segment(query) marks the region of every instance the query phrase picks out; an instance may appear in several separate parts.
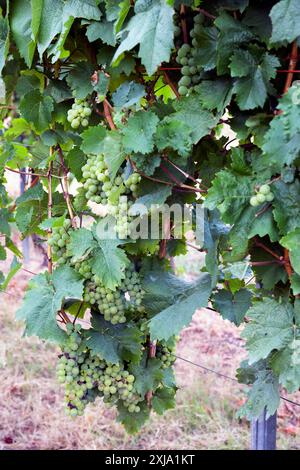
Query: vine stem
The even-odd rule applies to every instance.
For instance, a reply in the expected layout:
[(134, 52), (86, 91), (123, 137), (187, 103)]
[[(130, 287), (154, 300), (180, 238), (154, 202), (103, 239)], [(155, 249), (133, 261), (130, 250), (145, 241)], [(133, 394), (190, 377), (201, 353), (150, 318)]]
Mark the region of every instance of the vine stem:
[[(45, 175), (37, 173), (28, 172), (14, 169), (11, 168), (6, 166), (5, 169), (5, 170), (10, 171), (14, 173), (19, 174), (30, 176), (34, 176), (47, 178), (48, 176), (47, 174)], [(52, 178), (55, 178), (62, 179), (63, 177), (57, 175), (53, 175), (52, 173)]]
[(186, 9), (185, 5), (182, 4), (180, 8), (181, 22), (181, 26), (183, 38), (183, 42), (186, 43), (188, 43), (188, 34), (186, 20)]
[[(52, 207), (53, 203), (52, 192), (52, 176), (53, 164), (52, 160), (49, 164), (48, 177), (47, 176), (48, 182), (48, 219), (52, 219)], [(52, 274), (53, 269), (52, 254), (52, 248), (49, 242), (52, 232), (53, 231), (50, 227), (47, 231), (47, 237), (48, 241), (47, 246), (47, 258), (48, 270), (49, 274)], [(53, 154), (53, 147), (50, 147), (50, 158)]]
[(167, 83), (169, 85), (176, 96), (178, 100), (180, 97), (180, 95), (175, 84), (172, 81), (168, 75), (166, 71), (163, 71), (163, 73), (165, 80)]
[(276, 259), (282, 263), (283, 257), (279, 255), (272, 250), (261, 242), (259, 240), (255, 239), (255, 245), (261, 248), (265, 251), (267, 252)]
[[(294, 72), (295, 68), (296, 69), (298, 57), (298, 46), (297, 41), (293, 41), (289, 64), (287, 76), (286, 79), (283, 92), (284, 94), (288, 92), (289, 89), (292, 84)], [(284, 257), (285, 269), (289, 278), (290, 279), (293, 273), (293, 272), (290, 260), (289, 251), (287, 248), (284, 248)]]
[(71, 222), (71, 224), (73, 228), (77, 228), (77, 226), (73, 210), (71, 203), (69, 191), (68, 186), (68, 169), (65, 164), (63, 153), (61, 148), (60, 145), (57, 145), (57, 149), (60, 160), (63, 173), (63, 178), (61, 182), (64, 198), (66, 202)]
[(292, 83), (294, 71), (296, 68), (298, 57), (298, 48), (297, 41), (293, 41), (292, 48), (290, 58), (289, 66), (284, 88), (283, 93), (285, 94), (289, 89)]
[(216, 20), (216, 16), (215, 16), (211, 14), (205, 10), (201, 8), (196, 8), (195, 10), (200, 13), (201, 13), (205, 16), (213, 20)]
[(111, 110), (112, 108), (109, 102), (105, 99), (103, 104), (104, 108), (104, 115), (109, 125), (111, 130), (116, 130), (116, 127), (112, 117)]

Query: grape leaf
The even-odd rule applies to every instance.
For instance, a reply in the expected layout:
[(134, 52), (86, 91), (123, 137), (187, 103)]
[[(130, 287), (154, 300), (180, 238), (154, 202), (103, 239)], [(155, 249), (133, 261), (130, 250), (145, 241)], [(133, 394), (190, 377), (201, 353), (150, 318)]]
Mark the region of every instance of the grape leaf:
[(16, 256), (14, 256), (10, 266), (9, 271), (4, 280), (0, 284), (0, 293), (2, 289), (4, 292), (7, 288), (10, 282), (17, 272), (21, 269), (22, 265), (19, 261), (18, 263)]
[(197, 92), (199, 96), (199, 99), (203, 107), (209, 110), (213, 110), (215, 109), (220, 112), (224, 111), (231, 101), (233, 93), (233, 86), (232, 82), (228, 79), (218, 79), (216, 80), (203, 80), (197, 87)]
[(165, 411), (171, 409), (175, 408), (176, 404), (175, 397), (175, 391), (170, 388), (164, 388), (156, 391), (154, 396), (152, 399), (152, 406), (155, 412), (160, 415), (164, 414)]
[(16, 0), (11, 5), (10, 10), (10, 28), (15, 42), (21, 55), (24, 59), (29, 69), (32, 63), (34, 54), (36, 47), (36, 42), (32, 39), (31, 34), (32, 34), (31, 27), (31, 5), (29, 1), (21, 0)]
[(129, 434), (133, 434), (137, 433), (147, 420), (149, 418), (150, 410), (146, 403), (139, 404), (141, 409), (138, 413), (134, 412), (134, 420), (132, 414), (128, 410), (123, 404), (120, 400), (117, 405), (118, 412), (117, 421), (121, 422), (126, 430)]
[(86, 98), (88, 94), (92, 93), (93, 87), (91, 81), (91, 76), (94, 71), (94, 67), (90, 64), (84, 61), (79, 62), (74, 66), (72, 68), (66, 79), (68, 84), (75, 94), (77, 99), (82, 99)]
[(248, 311), (247, 316), (251, 322), (246, 324), (245, 328), (241, 335), (246, 341), (246, 348), (249, 353), (249, 363), (251, 364), (261, 359), (265, 359), (274, 349), (284, 349), (293, 338), (293, 309), (290, 304), (279, 303), (275, 300), (270, 298), (264, 298), (262, 301), (258, 302)]
[(299, 339), (291, 343), (289, 348), (287, 348), (281, 351), (276, 351), (271, 358), (270, 363), (274, 372), (278, 377), (280, 382), (286, 390), (290, 393), (297, 391), (299, 389), (300, 381), (300, 371), (299, 362), (300, 354)]
[(299, 180), (297, 180), (291, 184), (287, 184), (282, 181), (276, 181), (273, 185), (273, 193), (275, 197), (273, 203), (273, 212), (274, 218), (278, 226), (279, 230), (282, 234), (286, 234), (287, 232), (291, 232), (300, 227), (300, 184)]
[(127, 81), (122, 83), (112, 95), (114, 106), (118, 108), (124, 108), (130, 107), (140, 102), (141, 98), (145, 96), (146, 92), (144, 86), (140, 84), (133, 81)]
[(204, 274), (196, 281), (193, 289), (178, 297), (173, 305), (163, 310), (152, 318), (149, 323), (150, 332), (152, 339), (163, 339), (167, 340), (172, 336), (178, 334), (181, 329), (189, 324), (197, 308), (206, 307), (211, 290), (211, 280), (209, 274)]
[(103, 240), (97, 239), (98, 248), (93, 251), (91, 263), (93, 273), (98, 276), (104, 285), (108, 288), (114, 290), (119, 285), (121, 280), (125, 278), (125, 269), (129, 264), (129, 260), (124, 251), (118, 247), (120, 240)]
[(47, 129), (51, 121), (51, 117), (54, 107), (52, 98), (49, 96), (42, 95), (38, 89), (27, 94), (21, 99), (20, 106), (20, 111), (22, 115), (27, 121), (32, 123), (37, 131), (41, 132)]
[(158, 168), (160, 164), (161, 160), (161, 156), (158, 154), (150, 154), (144, 155), (140, 153), (138, 153), (133, 156), (132, 160), (133, 160), (138, 170), (139, 170), (145, 174), (145, 175), (150, 176), (154, 174), (156, 168)]
[(111, 179), (114, 179), (121, 165), (124, 161), (126, 156), (122, 143), (122, 138), (119, 132), (115, 131), (110, 131), (104, 139), (103, 142), (103, 148), (104, 158), (108, 168)]
[(158, 150), (163, 150), (169, 148), (179, 151), (178, 152), (181, 156), (186, 157), (190, 154), (192, 146), (192, 137), (191, 139), (192, 130), (190, 126), (184, 122), (174, 119), (173, 120), (171, 116), (167, 116), (164, 120), (160, 122), (156, 132), (155, 141)]
[(139, 111), (129, 118), (126, 127), (122, 128), (123, 140), (123, 144), (126, 151), (131, 152), (131, 151), (135, 152), (148, 153), (152, 151), (154, 144), (154, 139), (153, 137), (156, 130), (157, 125), (159, 121), (158, 117), (151, 111)]
[(294, 231), (289, 233), (280, 240), (281, 245), (288, 249), (292, 266), (297, 274), (300, 274), (300, 228), (299, 228)]
[(290, 43), (300, 36), (300, 19), (299, 4), (297, 0), (281, 0), (274, 5), (270, 13), (270, 15), (272, 22), (272, 34), (271, 41), (275, 43), (279, 43), (286, 42)]
[[(245, 417), (250, 420), (250, 419), (257, 418), (266, 410), (266, 418), (274, 415), (279, 405), (280, 400), (278, 379), (266, 365), (265, 361), (260, 361), (250, 368), (250, 371), (251, 376), (250, 383), (253, 383), (248, 394), (248, 401), (242, 406), (238, 412), (238, 417)], [(238, 373), (240, 377), (245, 376), (245, 371), (242, 372), (239, 368)], [(249, 378), (249, 371), (246, 372)], [(244, 365), (245, 369), (249, 368)]]
[(163, 377), (163, 372), (161, 368), (161, 361), (156, 358), (147, 358), (147, 354), (144, 354), (143, 358), (139, 364), (130, 364), (130, 372), (134, 375), (136, 379), (134, 383), (135, 388), (140, 395), (143, 396), (150, 390), (155, 390), (159, 383)]
[(60, 310), (65, 299), (82, 299), (83, 291), (83, 281), (80, 277), (74, 270), (67, 266), (63, 266), (55, 270), (51, 276), (46, 273), (37, 275), (31, 280), (22, 305), (18, 310), (16, 314), (16, 318), (25, 321), (25, 334), (30, 336), (35, 335), (43, 339), (56, 342), (61, 343), (65, 340), (66, 334), (58, 325), (56, 319), (56, 313)]
[(72, 255), (74, 257), (77, 259), (81, 258), (90, 251), (97, 246), (96, 242), (94, 240), (93, 235), (91, 231), (84, 228), (80, 228), (76, 230), (72, 230), (70, 234), (70, 239), (69, 248)]
[(90, 127), (81, 134), (82, 139), (81, 150), (87, 154), (91, 153), (96, 154), (101, 153), (103, 149), (103, 141), (106, 135), (106, 130), (101, 126), (96, 126), (94, 127)]
[(191, 135), (193, 144), (196, 144), (201, 138), (210, 133), (210, 131), (217, 123), (219, 118), (215, 116), (210, 112), (200, 106), (198, 94), (192, 93), (187, 97), (183, 97), (178, 101), (174, 105), (176, 112), (169, 115), (172, 120), (180, 121), (190, 126), (192, 132)]
[(130, 323), (114, 325), (104, 320), (100, 314), (94, 312), (92, 316), (92, 327), (94, 328), (87, 331), (87, 346), (96, 354), (107, 361), (116, 364), (120, 363), (123, 359), (133, 363), (137, 363), (141, 360), (143, 335), (137, 327)]
[(139, 56), (149, 75), (153, 74), (160, 63), (164, 61), (168, 61), (170, 56), (171, 50), (173, 46), (173, 34), (174, 30), (173, 15), (173, 9), (163, 0), (136, 0), (134, 9), (135, 13), (123, 30), (124, 33), (128, 33), (122, 41), (114, 55), (113, 62), (124, 52), (130, 50), (139, 44)]
[(103, 43), (107, 44), (114, 47), (116, 43), (116, 39), (114, 31), (114, 23), (106, 20), (102, 20), (101, 22), (92, 22), (87, 28), (86, 34), (90, 43), (91, 42), (101, 39)]
[(8, 17), (4, 18), (0, 17), (0, 75), (4, 66), (7, 56), (9, 49), (9, 28)]
[(276, 71), (280, 64), (278, 58), (273, 55), (266, 53), (259, 57), (257, 57), (249, 52), (239, 50), (234, 53), (231, 59), (231, 75), (234, 77), (239, 77), (235, 83), (234, 90), (237, 95), (237, 101), (241, 110), (246, 110), (258, 107), (262, 107), (265, 103), (270, 86), (269, 84), (270, 80), (276, 76)]
[(217, 38), (218, 32), (217, 28), (213, 27), (205, 27), (201, 26), (197, 35), (197, 42), (202, 45), (196, 49), (195, 57), (195, 61), (197, 65), (202, 66), (205, 71), (213, 70), (216, 66), (217, 54)]

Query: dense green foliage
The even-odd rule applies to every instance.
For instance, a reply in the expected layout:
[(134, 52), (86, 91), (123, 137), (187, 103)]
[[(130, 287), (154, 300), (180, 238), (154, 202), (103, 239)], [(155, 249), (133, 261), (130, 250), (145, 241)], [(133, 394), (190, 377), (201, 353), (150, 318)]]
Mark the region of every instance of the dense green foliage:
[[(15, 0), (2, 3), (0, 57), (3, 96), (0, 111), (3, 119), (0, 161), (0, 261), (9, 249), (16, 255), (7, 278), (0, 272), (2, 290), (21, 266), (22, 256), (10, 238), (15, 225), (22, 237), (37, 233), (48, 245), (48, 271), (32, 279), (17, 317), (26, 321), (25, 334), (56, 342), (63, 350), (58, 365), (58, 380), (66, 385), (66, 411), (71, 415), (82, 414), (84, 407), (98, 396), (118, 408), (119, 418), (129, 432), (136, 432), (148, 417), (151, 409), (160, 414), (174, 406), (176, 388), (172, 368), (177, 334), (189, 323), (196, 309), (211, 303), (223, 318), (240, 325), (246, 320), (242, 334), (249, 356), (238, 371), (239, 381), (253, 385), (240, 414), (249, 418), (259, 415), (265, 406), (271, 415), (278, 407), (280, 386), (291, 392), (300, 387), (300, 253), (300, 183), (299, 179), (300, 125), (300, 86), (286, 70), (297, 69), (297, 41), (300, 36), (300, 6), (297, 0), (218, 0), (212, 1), (118, 0)], [(194, 282), (184, 281), (173, 274), (170, 259), (187, 251), (185, 235), (178, 241), (172, 220), (159, 239), (133, 240), (129, 236), (139, 202), (146, 208), (143, 217), (150, 220), (159, 205), (176, 203), (190, 208), (196, 225), (196, 203), (205, 207), (204, 236), (205, 267)], [(13, 202), (6, 192), (7, 172), (23, 169), (32, 174), (26, 192)], [(118, 238), (105, 240), (99, 237), (98, 227), (115, 219)]]

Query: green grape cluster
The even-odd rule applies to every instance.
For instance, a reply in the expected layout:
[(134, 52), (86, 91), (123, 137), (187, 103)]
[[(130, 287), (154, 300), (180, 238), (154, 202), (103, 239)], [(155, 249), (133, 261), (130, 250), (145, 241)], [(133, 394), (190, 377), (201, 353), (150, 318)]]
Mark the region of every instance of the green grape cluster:
[(260, 186), (259, 190), (255, 195), (250, 198), (250, 205), (254, 207), (256, 207), (266, 202), (270, 202), (274, 200), (274, 195), (271, 190), (270, 186), (267, 184), (262, 184), (264, 185)]
[(120, 286), (115, 290), (107, 289), (102, 283), (98, 276), (92, 275), (87, 266), (82, 268), (82, 272), (86, 273), (85, 276), (90, 276), (90, 280), (85, 287), (84, 297), (84, 301), (92, 305), (96, 305), (106, 321), (109, 321), (113, 324), (126, 323), (126, 312), (142, 314), (145, 311), (142, 303), (144, 292), (142, 288), (139, 274), (131, 266), (125, 273), (125, 277), (122, 281)]
[(144, 400), (134, 389), (135, 377), (124, 368), (124, 364), (120, 365), (114, 365), (91, 353), (90, 349), (86, 345), (83, 339), (80, 325), (73, 326), (72, 324), (67, 324), (67, 330), (68, 338), (63, 348), (57, 364), (56, 372), (58, 381), (65, 385), (65, 410), (68, 415), (74, 417), (83, 414), (84, 410), (88, 403), (94, 401), (97, 396), (104, 396), (104, 402), (111, 406), (116, 404), (120, 399), (129, 412), (139, 412), (140, 408), (137, 404)]
[(126, 239), (130, 234), (130, 225), (132, 218), (129, 213), (130, 208), (133, 204), (133, 201), (129, 199), (126, 195), (120, 196), (120, 197), (117, 205), (109, 204), (108, 207), (108, 213), (114, 217), (116, 221), (116, 225), (115, 227), (116, 233), (120, 239)]
[(75, 102), (73, 103), (72, 108), (68, 110), (67, 117), (68, 122), (70, 122), (71, 126), (73, 129), (77, 129), (80, 125), (83, 127), (87, 127), (89, 123), (87, 118), (91, 115), (92, 111), (87, 101), (83, 99), (75, 99)]
[(130, 189), (130, 190), (135, 198), (137, 194), (136, 193), (138, 188), (138, 184), (139, 184), (141, 180), (141, 176), (137, 173), (132, 173), (124, 182), (126, 188)]
[(86, 199), (97, 203), (107, 204), (107, 196), (103, 189), (105, 183), (110, 183), (109, 171), (105, 162), (103, 154), (100, 154), (96, 156), (93, 155), (89, 157), (86, 163), (82, 168), (83, 181), (83, 186), (85, 191), (85, 195)]
[(89, 260), (83, 260), (79, 261), (75, 261), (74, 265), (74, 269), (83, 277), (87, 280), (91, 279), (93, 276), (91, 266)]
[(52, 252), (56, 259), (58, 264), (63, 264), (70, 256), (68, 249), (70, 238), (71, 221), (69, 219), (65, 219), (62, 227), (55, 227), (52, 229), (52, 233), (47, 243), (52, 247)]
[(202, 66), (197, 64), (197, 49), (200, 44), (197, 37), (201, 31), (201, 25), (204, 20), (204, 16), (200, 13), (194, 17), (194, 27), (191, 31), (190, 34), (192, 38), (192, 46), (186, 43), (181, 46), (178, 51), (176, 61), (182, 66), (181, 71), (182, 76), (178, 83), (179, 86), (178, 91), (180, 95), (184, 96), (188, 94), (192, 89), (198, 85), (201, 79), (200, 73), (202, 70)]

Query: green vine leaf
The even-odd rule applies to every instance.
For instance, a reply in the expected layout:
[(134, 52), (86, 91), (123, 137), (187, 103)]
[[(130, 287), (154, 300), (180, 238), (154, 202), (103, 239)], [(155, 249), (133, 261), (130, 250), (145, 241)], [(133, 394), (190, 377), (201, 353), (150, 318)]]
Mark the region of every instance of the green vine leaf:
[(25, 334), (29, 336), (35, 335), (43, 339), (60, 343), (63, 343), (66, 338), (66, 334), (58, 325), (56, 319), (56, 314), (62, 307), (64, 300), (69, 299), (77, 299), (82, 300), (83, 288), (83, 281), (75, 271), (68, 266), (64, 266), (55, 270), (52, 276), (45, 274), (40, 274), (36, 276), (30, 281), (28, 290), (25, 295), (24, 302), (16, 314), (16, 318), (25, 321)]
[(138, 0), (135, 4), (134, 10), (135, 14), (124, 29), (123, 32), (128, 33), (124, 40), (123, 40), (115, 53), (113, 60), (114, 62), (124, 52), (132, 49), (139, 44), (139, 56), (149, 75), (153, 74), (158, 66), (164, 61), (168, 61), (170, 56), (171, 50), (173, 46), (173, 35), (174, 29), (173, 18), (174, 10), (163, 0), (154, 0), (148, 1), (142, 0)]

